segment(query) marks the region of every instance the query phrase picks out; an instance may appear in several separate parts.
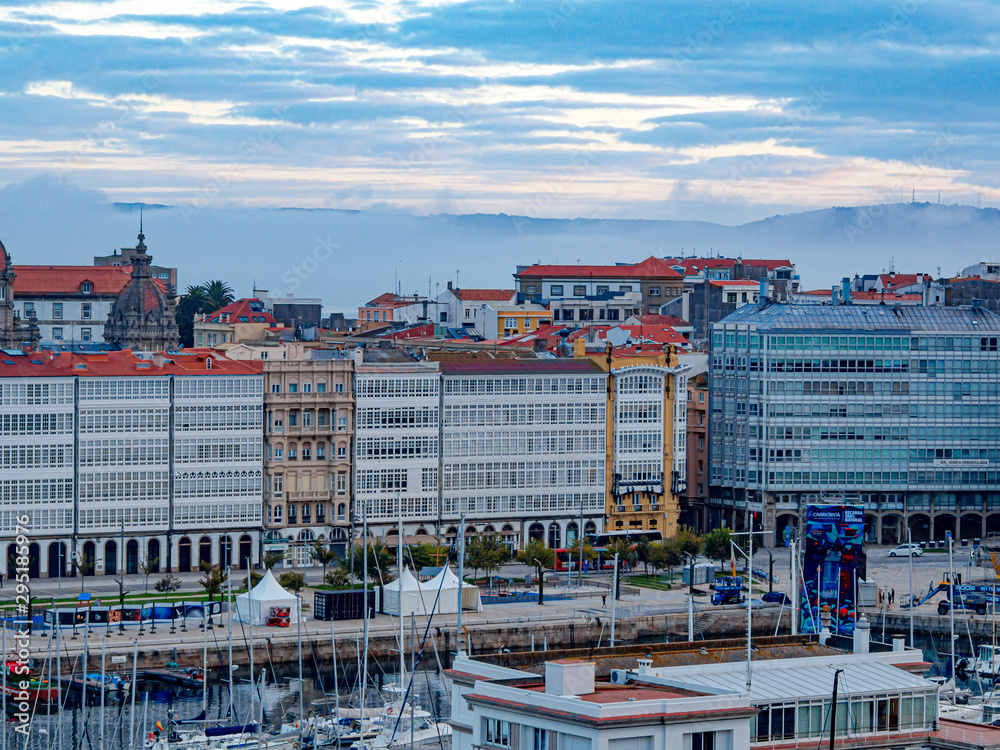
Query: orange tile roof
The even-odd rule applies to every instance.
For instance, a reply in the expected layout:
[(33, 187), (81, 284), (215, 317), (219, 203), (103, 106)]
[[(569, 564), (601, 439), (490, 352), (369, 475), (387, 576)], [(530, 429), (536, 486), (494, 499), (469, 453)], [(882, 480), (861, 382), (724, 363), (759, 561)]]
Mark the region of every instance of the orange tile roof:
[[(251, 375), (262, 374), (263, 362), (230, 360), (211, 350), (201, 349), (188, 349), (178, 352), (165, 354), (162, 364), (158, 365), (151, 360), (137, 357), (129, 350), (86, 354), (25, 351), (22, 355), (10, 355), (0, 351), (0, 377), (124, 377), (142, 375), (154, 376), (177, 375)], [(208, 367), (208, 358), (212, 358), (212, 367)]]
[(599, 278), (624, 278), (628, 279), (643, 278), (677, 278), (682, 276), (661, 259), (651, 256), (638, 264), (608, 265), (534, 265), (515, 274), (516, 278), (531, 277), (576, 278), (592, 277)]
[(82, 282), (89, 281), (92, 285), (91, 296), (115, 296), (131, 278), (131, 267), (28, 265), (13, 265), (12, 270), (17, 274), (14, 284), (14, 293), (16, 297), (26, 298), (37, 296), (75, 295), (81, 293), (80, 289)]
[[(272, 315), (263, 309), (263, 304), (258, 298), (242, 298), (206, 316), (206, 323), (265, 323), (272, 326), (277, 323)], [(229, 314), (229, 319), (224, 321), (223, 316)], [(259, 310), (252, 310), (253, 306), (259, 306)], [(240, 320), (240, 317), (245, 317), (249, 320)]]
[(457, 297), (464, 301), (510, 301), (516, 294), (515, 290), (511, 289), (457, 289), (453, 291)]
[[(697, 273), (706, 268), (733, 268), (737, 259), (729, 258), (665, 258), (666, 262), (673, 267), (679, 266), (684, 268), (685, 273), (692, 274)], [(794, 268), (793, 264), (788, 259), (755, 259), (743, 258), (742, 262), (745, 267), (765, 267), (772, 271), (780, 268)]]

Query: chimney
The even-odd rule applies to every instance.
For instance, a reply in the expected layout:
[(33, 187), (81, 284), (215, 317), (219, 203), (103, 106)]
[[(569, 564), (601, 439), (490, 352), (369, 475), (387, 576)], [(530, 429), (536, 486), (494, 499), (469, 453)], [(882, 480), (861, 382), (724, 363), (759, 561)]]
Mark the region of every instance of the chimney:
[(452, 290), (453, 288), (453, 282), (449, 280), (447, 283), (447, 288), (448, 290)]
[(647, 658), (641, 658), (637, 660), (638, 666), (638, 673), (644, 675), (649, 674), (653, 663), (651, 658), (645, 657)]
[(982, 306), (982, 299), (978, 298), (973, 298), (972, 303), (972, 307), (975, 308), (981, 308)]
[(853, 636), (853, 652), (856, 654), (868, 654), (870, 650), (870, 625), (865, 617), (862, 615), (855, 625)]
[(900, 652), (905, 650), (905, 642), (904, 638), (900, 637), (894, 637), (892, 643), (894, 652)]
[(357, 347), (353, 350), (352, 354), (354, 365), (357, 366), (363, 364), (363, 356), (364, 352), (361, 347)]
[(545, 663), (545, 693), (550, 695), (567, 696), (579, 696), (593, 694), (595, 690), (595, 663), (583, 660), (564, 660)]
[(767, 278), (762, 278), (759, 282), (759, 298), (758, 300), (759, 304), (766, 304), (769, 297), (769, 282)]
[(850, 280), (847, 276), (842, 278), (841, 287), (843, 300), (843, 304), (851, 304), (851, 287)]

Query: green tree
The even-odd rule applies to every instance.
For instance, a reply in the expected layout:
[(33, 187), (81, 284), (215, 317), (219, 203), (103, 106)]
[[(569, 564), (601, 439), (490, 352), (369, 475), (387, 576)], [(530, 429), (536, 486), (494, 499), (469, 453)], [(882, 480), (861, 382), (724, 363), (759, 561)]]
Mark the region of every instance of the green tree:
[(684, 559), (681, 542), (675, 537), (659, 543), (658, 557), (659, 567), (668, 569), (668, 578), (672, 581), (674, 568), (683, 563)]
[(265, 570), (271, 570), (280, 562), (285, 558), (285, 552), (269, 551), (264, 554), (263, 559), (263, 563)]
[(153, 557), (152, 559), (144, 558), (138, 566), (144, 577), (144, 593), (148, 593), (148, 583), (149, 575), (154, 572), (157, 572), (159, 567), (159, 557)]
[(719, 527), (709, 532), (704, 538), (704, 554), (711, 559), (724, 563), (731, 555), (731, 535), (728, 527)]
[(305, 584), (305, 578), (304, 574), (292, 571), (288, 571), (280, 575), (279, 580), (279, 585), (296, 593), (300, 593)]
[(339, 559), (338, 555), (327, 547), (321, 540), (316, 540), (310, 554), (310, 558), (315, 562), (319, 563), (323, 568), (323, 577), (325, 581), (327, 573), (327, 567)]
[(539, 585), (539, 605), (543, 605), (543, 579), (544, 571), (553, 566), (554, 558), (554, 552), (546, 546), (544, 541), (540, 539), (531, 539), (525, 548), (517, 553), (516, 559), (523, 564), (534, 565)]
[(592, 563), (596, 561), (598, 556), (594, 547), (583, 537), (578, 537), (570, 547), (569, 557), (572, 565), (579, 566), (580, 556), (580, 546), (583, 545), (583, 561)]
[(466, 564), (475, 572), (482, 569), (487, 575), (499, 571), (500, 567), (510, 559), (510, 553), (509, 549), (500, 536), (495, 534), (482, 534), (474, 537), (466, 546), (465, 552), (466, 556)]
[(205, 576), (199, 582), (204, 589), (210, 601), (212, 601), (215, 594), (221, 594), (224, 585), (228, 579), (228, 572), (220, 569), (218, 565), (212, 565), (207, 562), (203, 561), (198, 565)]
[(207, 312), (213, 312), (232, 303), (235, 299), (233, 290), (227, 283), (221, 280), (212, 280), (204, 285), (208, 306)]
[(85, 585), (85, 578), (95, 566), (95, 560), (91, 557), (82, 557), (76, 556), (69, 562), (76, 575), (80, 577), (81, 587), (81, 593), (83, 593)]
[(351, 577), (347, 570), (342, 564), (338, 564), (330, 572), (325, 575), (324, 579), (325, 583), (329, 585), (335, 590), (341, 590), (351, 588)]
[(678, 544), (681, 552), (685, 555), (690, 555), (695, 557), (701, 553), (704, 545), (704, 539), (690, 529), (681, 529), (675, 534), (674, 538)]
[(409, 545), (404, 549), (404, 561), (412, 567), (415, 572), (427, 567), (437, 567), (435, 560), (436, 545), (428, 543), (417, 543), (419, 544)]
[(653, 542), (647, 536), (642, 536), (636, 541), (634, 553), (636, 559), (644, 564), (644, 574), (648, 576), (648, 570), (650, 561), (649, 557)]
[(362, 547), (356, 547), (354, 551), (353, 568), (356, 574), (362, 573), (366, 553), (368, 561), (368, 577), (381, 586), (392, 579), (389, 568), (395, 563), (396, 557), (395, 550), (387, 546), (380, 540), (375, 540)]

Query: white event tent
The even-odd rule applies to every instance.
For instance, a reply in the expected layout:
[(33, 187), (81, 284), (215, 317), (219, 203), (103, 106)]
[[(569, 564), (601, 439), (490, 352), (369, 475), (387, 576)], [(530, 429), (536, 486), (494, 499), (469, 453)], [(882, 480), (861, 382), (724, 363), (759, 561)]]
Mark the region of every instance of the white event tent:
[(461, 586), (458, 578), (446, 565), (434, 578), (423, 583), (419, 582), (407, 568), (403, 569), (401, 577), (383, 586), (384, 611), (388, 614), (395, 616), (442, 614), (456, 614), (458, 610), (460, 595), (464, 605), (463, 610), (482, 611), (482, 606), (478, 587), (468, 584)]
[(250, 592), (236, 596), (236, 616), (238, 621), (255, 625), (264, 625), (271, 613), (272, 607), (288, 607), (290, 615), (290, 622), (294, 624), (300, 620), (296, 596), (282, 587), (274, 577), (271, 570), (267, 570), (263, 578)]

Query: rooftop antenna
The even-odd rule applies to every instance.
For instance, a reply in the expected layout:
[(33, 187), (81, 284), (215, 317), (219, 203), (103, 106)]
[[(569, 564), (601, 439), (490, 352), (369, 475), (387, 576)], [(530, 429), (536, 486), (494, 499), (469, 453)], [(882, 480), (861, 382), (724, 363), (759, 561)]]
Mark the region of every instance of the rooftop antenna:
[(916, 202), (915, 201), (915, 185), (913, 185), (911, 195), (911, 204)]

